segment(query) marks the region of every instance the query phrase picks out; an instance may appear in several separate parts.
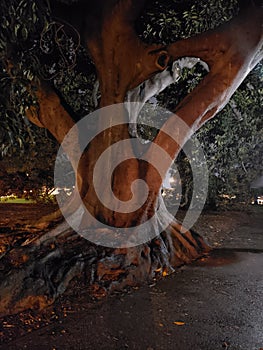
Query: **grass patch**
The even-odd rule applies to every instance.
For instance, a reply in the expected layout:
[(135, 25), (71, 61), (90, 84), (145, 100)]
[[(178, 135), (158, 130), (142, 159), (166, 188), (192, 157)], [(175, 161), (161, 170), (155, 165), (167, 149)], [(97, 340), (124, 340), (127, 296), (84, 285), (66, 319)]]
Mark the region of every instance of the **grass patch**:
[(36, 201), (30, 199), (20, 198), (1, 198), (0, 200), (0, 204), (1, 203), (5, 204), (3, 203), (11, 204), (9, 203), (18, 204), (29, 204), (34, 203), (35, 205)]

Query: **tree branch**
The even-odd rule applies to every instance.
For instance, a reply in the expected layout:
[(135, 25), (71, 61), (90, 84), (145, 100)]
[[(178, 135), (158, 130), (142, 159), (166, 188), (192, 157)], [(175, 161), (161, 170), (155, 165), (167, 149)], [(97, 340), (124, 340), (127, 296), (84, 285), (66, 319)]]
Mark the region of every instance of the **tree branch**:
[(58, 17), (75, 27), (79, 32), (81, 40), (87, 47), (97, 70), (101, 95), (100, 105), (102, 106), (120, 102), (124, 102), (127, 91), (134, 88), (157, 73), (166, 69), (169, 61), (169, 56), (163, 45), (146, 45), (139, 38), (134, 29), (134, 22), (144, 7), (146, 0), (107, 0), (109, 1), (97, 0), (95, 3), (88, 0), (78, 2), (70, 5), (62, 4), (59, 1), (53, 0), (51, 6), (53, 15)]
[[(154, 141), (154, 144), (159, 146), (165, 150), (173, 160), (177, 155), (185, 141), (208, 120), (215, 116), (228, 102), (232, 95), (254, 66), (255, 60), (258, 61), (263, 42), (262, 27), (263, 13), (262, 9), (251, 8), (245, 12), (240, 13), (238, 17), (219, 28), (214, 31), (210, 31), (194, 38), (190, 38), (171, 45), (168, 49), (168, 51), (174, 59), (186, 55), (194, 55), (199, 57), (209, 63), (210, 68), (210, 72), (203, 80), (177, 107), (175, 111), (176, 114), (170, 117), (164, 125)], [(155, 156), (152, 146), (148, 151), (149, 163)], [(154, 178), (155, 185), (157, 188), (161, 186), (160, 179)], [(154, 177), (154, 172), (150, 168), (149, 177)], [(168, 162), (163, 166), (169, 169), (170, 165)]]
[[(191, 69), (198, 63), (202, 64), (204, 68), (208, 71), (208, 66), (198, 58), (190, 57), (186, 57), (173, 62), (172, 66), (167, 68), (162, 72), (155, 75), (127, 93), (126, 98), (127, 102), (126, 105), (129, 115), (129, 120), (130, 124), (129, 129), (130, 134), (135, 137), (138, 137), (137, 128), (137, 119), (141, 110), (146, 102), (150, 100), (150, 98), (158, 94), (170, 85), (178, 81), (181, 77), (181, 73), (184, 67), (185, 68)], [(128, 102), (133, 102), (132, 105)]]
[(79, 137), (77, 128), (74, 128), (74, 132), (70, 132), (70, 138), (64, 139), (75, 124), (74, 120), (72, 119), (70, 115), (63, 106), (60, 99), (52, 87), (46, 82), (41, 81), (37, 86), (36, 96), (38, 99), (38, 110), (35, 106), (28, 109), (26, 114), (29, 120), (38, 126), (46, 128), (55, 138), (60, 144), (63, 142), (63, 148), (71, 161), (76, 174), (78, 174), (77, 170), (78, 164), (73, 161), (77, 159), (80, 152), (79, 141)]
[[(216, 28), (186, 39), (180, 40), (167, 46), (167, 51), (173, 61), (181, 57), (190, 56), (198, 57), (204, 61), (206, 61), (208, 65), (214, 65), (223, 55), (227, 53), (233, 44), (242, 48), (243, 44), (243, 34), (245, 39), (247, 36), (245, 28), (250, 27), (250, 34), (258, 32), (262, 21), (262, 8), (256, 7), (252, 3), (249, 8), (243, 9), (238, 16)], [(253, 19), (255, 22), (253, 25)]]
[(41, 127), (47, 128), (60, 144), (61, 144), (64, 138), (75, 123), (69, 114), (62, 105), (60, 99), (53, 89), (47, 83), (42, 81), (37, 86), (36, 95), (38, 99), (38, 109), (34, 107), (30, 107), (27, 111), (26, 115), (31, 122)]
[(132, 23), (137, 19), (144, 7), (146, 2), (146, 0), (121, 0), (117, 2), (116, 8), (117, 8), (119, 13), (121, 13), (123, 21)]
[(133, 23), (142, 8), (144, 1), (126, 1), (122, 0), (115, 3), (115, 7), (111, 7), (111, 11), (108, 11), (108, 6), (105, 5), (104, 14), (99, 31), (87, 39), (86, 43), (97, 70), (99, 80), (101, 95), (101, 106), (103, 106), (115, 103), (124, 102), (127, 91), (137, 86), (155, 74), (166, 69), (170, 58), (164, 46), (162, 45), (146, 45), (140, 40), (133, 27)]

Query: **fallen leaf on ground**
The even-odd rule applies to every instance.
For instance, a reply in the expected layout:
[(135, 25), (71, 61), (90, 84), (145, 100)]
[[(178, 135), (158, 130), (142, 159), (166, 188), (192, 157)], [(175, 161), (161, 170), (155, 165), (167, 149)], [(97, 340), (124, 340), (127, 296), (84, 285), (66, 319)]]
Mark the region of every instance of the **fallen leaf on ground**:
[(180, 326), (185, 325), (185, 322), (180, 321), (176, 321), (172, 323), (175, 323), (173, 324)]

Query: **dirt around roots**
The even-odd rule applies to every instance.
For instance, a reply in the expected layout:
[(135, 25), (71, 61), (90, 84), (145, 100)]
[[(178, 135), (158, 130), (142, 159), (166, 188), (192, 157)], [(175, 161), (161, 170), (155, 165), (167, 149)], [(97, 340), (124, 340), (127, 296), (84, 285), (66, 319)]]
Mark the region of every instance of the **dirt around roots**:
[(35, 204), (31, 203), (27, 204), (20, 204), (6, 203), (2, 202), (4, 203), (0, 203), (0, 228), (3, 233), (4, 228), (17, 228), (31, 222), (34, 222), (41, 218), (41, 217), (50, 213), (57, 209), (57, 205), (53, 204), (40, 204), (42, 203)]
[[(181, 268), (173, 274), (149, 285), (117, 292), (101, 300), (95, 300), (89, 296), (87, 289), (77, 285), (49, 308), (41, 311), (31, 310), (1, 319), (0, 334), (2, 345), (1, 349), (33, 349), (41, 350), (94, 349), (185, 350), (215, 350), (219, 349), (238, 350), (263, 350), (263, 314), (263, 271), (263, 207), (251, 207), (246, 211), (204, 212), (194, 227), (208, 242), (215, 250), (210, 257), (205, 258), (190, 266)], [(0, 204), (0, 230), (2, 246), (20, 243), (28, 236), (36, 233), (20, 231), (24, 224), (30, 220), (34, 221), (54, 210), (54, 206), (27, 204)], [(13, 233), (13, 240), (9, 240)], [(5, 235), (10, 238), (5, 240)]]

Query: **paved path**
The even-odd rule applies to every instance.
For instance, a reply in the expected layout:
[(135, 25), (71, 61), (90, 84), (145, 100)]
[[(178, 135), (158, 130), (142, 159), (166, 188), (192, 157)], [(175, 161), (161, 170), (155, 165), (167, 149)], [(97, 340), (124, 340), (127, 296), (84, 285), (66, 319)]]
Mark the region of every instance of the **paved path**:
[(201, 262), (197, 265), (185, 267), (173, 275), (166, 278), (155, 286), (151, 287), (146, 286), (121, 298), (113, 297), (106, 302), (91, 309), (79, 312), (68, 317), (58, 324), (54, 324), (28, 335), (8, 345), (8, 349), (95, 349), (107, 349), (190, 350), (217, 350), (221, 349), (238, 350), (258, 350), (263, 347), (263, 253), (219, 251), (214, 258)]

